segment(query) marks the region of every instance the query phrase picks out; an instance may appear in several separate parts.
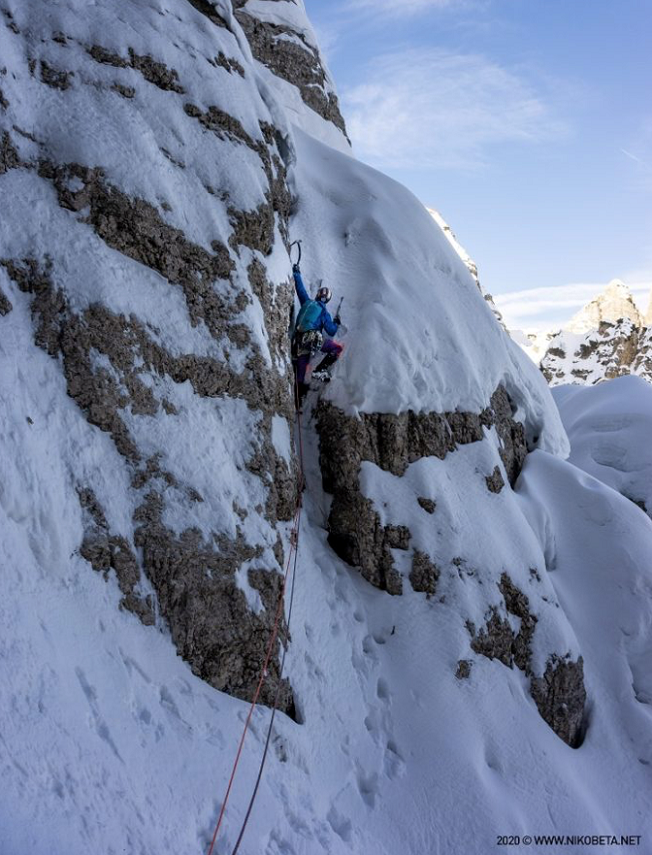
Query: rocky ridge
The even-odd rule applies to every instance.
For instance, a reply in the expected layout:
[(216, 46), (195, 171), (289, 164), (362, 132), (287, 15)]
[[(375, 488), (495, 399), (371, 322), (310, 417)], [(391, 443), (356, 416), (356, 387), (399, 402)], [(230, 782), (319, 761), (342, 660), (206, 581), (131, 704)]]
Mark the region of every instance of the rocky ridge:
[(621, 280), (615, 279), (610, 281), (601, 294), (581, 309), (569, 322), (564, 328), (571, 333), (584, 333), (595, 330), (604, 322), (614, 323), (622, 319), (628, 319), (636, 326), (642, 326), (642, 317), (635, 304), (629, 289)]
[(601, 381), (627, 375), (639, 376), (652, 382), (652, 328), (636, 306), (629, 290), (620, 280), (613, 280), (599, 297), (589, 303), (561, 330), (540, 337), (545, 343), (541, 346), (540, 368), (551, 386), (569, 383), (592, 385)]
[(439, 212), (432, 208), (426, 209), (441, 229), (452, 247), (459, 256), (467, 268), (476, 283), (478, 288), (502, 327), (506, 330), (506, 327), (503, 316), (495, 304), (492, 295), (485, 291), (480, 282), (477, 264), (459, 242), (455, 234)]

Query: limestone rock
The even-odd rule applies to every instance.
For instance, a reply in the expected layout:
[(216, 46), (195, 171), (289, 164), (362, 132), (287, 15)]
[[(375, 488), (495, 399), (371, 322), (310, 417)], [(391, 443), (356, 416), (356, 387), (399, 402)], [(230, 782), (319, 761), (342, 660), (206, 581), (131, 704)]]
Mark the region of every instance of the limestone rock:
[(434, 500), (424, 497), (418, 497), (417, 501), (421, 508), (423, 508), (426, 512), (430, 514), (434, 514), (436, 507), (436, 503)]
[(586, 698), (583, 675), (583, 661), (582, 656), (575, 662), (553, 656), (548, 662), (543, 676), (532, 680), (531, 693), (542, 716), (559, 737), (572, 747), (580, 747), (583, 738), (584, 720), (584, 710)]
[(418, 592), (424, 592), (430, 597), (436, 593), (437, 583), (441, 572), (425, 553), (415, 549), (412, 561), (412, 569), (410, 575), (410, 581), (414, 590)]
[(634, 302), (629, 288), (620, 279), (614, 279), (608, 284), (600, 295), (580, 310), (564, 328), (571, 333), (585, 333), (599, 328), (601, 322), (616, 323), (622, 319), (629, 319), (636, 326), (641, 326), (642, 318)]
[(490, 405), (479, 414), (461, 412), (445, 413), (362, 414), (357, 418), (347, 416), (331, 404), (321, 400), (317, 410), (317, 428), (320, 439), (320, 463), (324, 489), (333, 495), (329, 521), (329, 542), (337, 554), (351, 565), (359, 567), (363, 576), (374, 585), (391, 593), (401, 593), (401, 580), (395, 569), (391, 548), (409, 549), (409, 536), (401, 538), (400, 544), (395, 546), (391, 531), (381, 525), (380, 518), (371, 501), (362, 495), (359, 484), (359, 474), (362, 461), (370, 461), (386, 471), (401, 477), (410, 464), (424, 457), (432, 456), (443, 459), (458, 446), (484, 440), (484, 429), (494, 426), (501, 440), (501, 456), (511, 483), (516, 481), (527, 452), (523, 425), (514, 420), (510, 400), (505, 390), (500, 386), (491, 397)]
[(652, 289), (649, 298), (647, 311), (645, 315), (643, 323), (647, 327), (652, 327)]
[(473, 663), (469, 660), (459, 660), (457, 667), (455, 676), (458, 680), (467, 679), (470, 677), (472, 665)]
[[(549, 657), (544, 674), (538, 677), (534, 674), (532, 666), (532, 644), (538, 618), (532, 613), (528, 597), (515, 586), (508, 574), (504, 573), (501, 578), (499, 589), (503, 598), (503, 605), (492, 607), (485, 626), (478, 631), (471, 622), (466, 626), (471, 636), (471, 648), (478, 654), (491, 659), (497, 659), (511, 669), (514, 665), (530, 677), (530, 692), (542, 717), (558, 736), (572, 747), (578, 747), (582, 740), (586, 692), (583, 679), (583, 661), (581, 656), (576, 661), (553, 654)], [(506, 615), (512, 615), (520, 620), (520, 629), (515, 633)], [(506, 613), (504, 617), (501, 613), (502, 608)]]
[(13, 307), (11, 302), (6, 296), (0, 288), (0, 315), (2, 316), (6, 315), (11, 311)]
[(298, 88), (304, 103), (327, 121), (332, 123), (346, 136), (345, 123), (340, 111), (337, 96), (330, 86), (318, 48), (308, 41), (303, 31), (290, 26), (270, 22), (253, 6), (249, 7), (246, 0), (238, 0), (234, 4), (238, 9), (236, 16), (246, 35), (255, 58), (266, 66), (274, 74)]
[(485, 478), (489, 491), (495, 493), (499, 493), (505, 485), (499, 466), (495, 466), (493, 473)]
[[(117, 582), (120, 604), (147, 625), (164, 621), (181, 656), (211, 685), (250, 700), (264, 660), (281, 590), (286, 522), (292, 519), (297, 501), (297, 468), (289, 427), (294, 414), (287, 340), (292, 290), (267, 263), (269, 255), (286, 252), (292, 196), (286, 177), (292, 153), (282, 115), (263, 100), (241, 28), (206, 0), (195, 0), (179, 9), (190, 42), (181, 47), (172, 13), (162, 29), (142, 23), (151, 11), (130, 3), (104, 32), (99, 17), (80, 18), (70, 34), (70, 7), (50, 6), (42, 17), (35, 6), (21, 11), (24, 28), (6, 11), (12, 46), (12, 68), (0, 70), (0, 177), (8, 193), (17, 171), (65, 233), (40, 229), (30, 254), (3, 241), (0, 268), (31, 315), (33, 343), (49, 356), (67, 394), (103, 449), (102, 466), (117, 470), (130, 489), (119, 522), (102, 494), (102, 471), (75, 470), (83, 532), (77, 552), (97, 571)], [(193, 467), (175, 467), (175, 444), (188, 425), (188, 408), (201, 416), (236, 475), (224, 486), (217, 471), (207, 484), (198, 459)], [(279, 689), (280, 709), (293, 714), (292, 688), (280, 678), (278, 656), (288, 634), (281, 624), (261, 702), (270, 703)], [(21, 106), (14, 93), (30, 85), (30, 127), (22, 130), (14, 111)], [(305, 63), (315, 78), (326, 80), (317, 51), (305, 50)], [(56, 116), (57, 104), (75, 132), (74, 145)], [(13, 307), (0, 290), (0, 318)], [(274, 438), (285, 430), (288, 445), (280, 453)], [(117, 128), (135, 129), (110, 145)], [(82, 281), (70, 270), (77, 265), (86, 272)], [(206, 91), (212, 96), (206, 104), (197, 96)]]

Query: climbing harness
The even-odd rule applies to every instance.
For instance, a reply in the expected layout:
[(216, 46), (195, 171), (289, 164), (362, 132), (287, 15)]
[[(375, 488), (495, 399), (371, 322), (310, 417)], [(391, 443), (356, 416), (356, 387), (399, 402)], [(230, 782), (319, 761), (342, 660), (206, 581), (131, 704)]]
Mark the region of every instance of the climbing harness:
[(222, 805), (207, 855), (213, 855), (215, 845), (223, 819), (244, 745), (245, 738), (265, 680), (275, 644), (278, 636), (290, 571), (292, 566), (292, 575), (287, 620), (287, 636), (281, 659), (276, 692), (264, 748), (257, 776), (239, 834), (231, 855), (237, 855), (255, 802), (267, 757), (276, 713), (279, 701), (287, 650), (289, 645), (289, 633), (294, 597), (296, 577), (304, 481), (304, 471), (301, 414), (297, 412), (298, 441), (299, 451), (299, 474), (297, 488), (297, 501), (292, 528), (289, 540), (290, 548), (282, 583), (272, 632), (257, 686), (246, 719)]
[(316, 353), (320, 351), (323, 341), (323, 336), (318, 330), (310, 330), (302, 334), (299, 330), (295, 337), (295, 343), (294, 348), (297, 357), (303, 355), (310, 355), (311, 357)]

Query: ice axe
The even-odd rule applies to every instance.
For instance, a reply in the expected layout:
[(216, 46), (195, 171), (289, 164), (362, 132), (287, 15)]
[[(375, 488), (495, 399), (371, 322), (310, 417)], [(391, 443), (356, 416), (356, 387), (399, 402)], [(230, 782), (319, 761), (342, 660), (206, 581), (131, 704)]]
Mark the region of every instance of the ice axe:
[(290, 260), (292, 260), (292, 248), (296, 245), (298, 248), (298, 258), (296, 264), (300, 266), (302, 255), (302, 249), (301, 245), (302, 241), (300, 239), (295, 241), (290, 244)]

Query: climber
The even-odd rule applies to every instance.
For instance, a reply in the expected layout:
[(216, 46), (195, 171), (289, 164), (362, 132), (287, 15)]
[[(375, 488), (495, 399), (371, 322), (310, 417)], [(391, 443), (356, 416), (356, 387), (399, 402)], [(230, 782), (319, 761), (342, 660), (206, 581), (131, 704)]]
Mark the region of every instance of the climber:
[(299, 410), (310, 387), (305, 381), (306, 373), (312, 355), (320, 350), (325, 355), (315, 370), (314, 375), (321, 374), (324, 379), (329, 379), (328, 369), (336, 362), (343, 350), (343, 346), (331, 338), (323, 339), (323, 330), (329, 336), (335, 335), (341, 323), (338, 313), (333, 320), (326, 307), (332, 296), (330, 289), (326, 287), (320, 287), (314, 300), (310, 298), (302, 280), (299, 264), (295, 263), (293, 269), (295, 287), (301, 306), (296, 322), (292, 343), (292, 357), (296, 382), (296, 403)]

